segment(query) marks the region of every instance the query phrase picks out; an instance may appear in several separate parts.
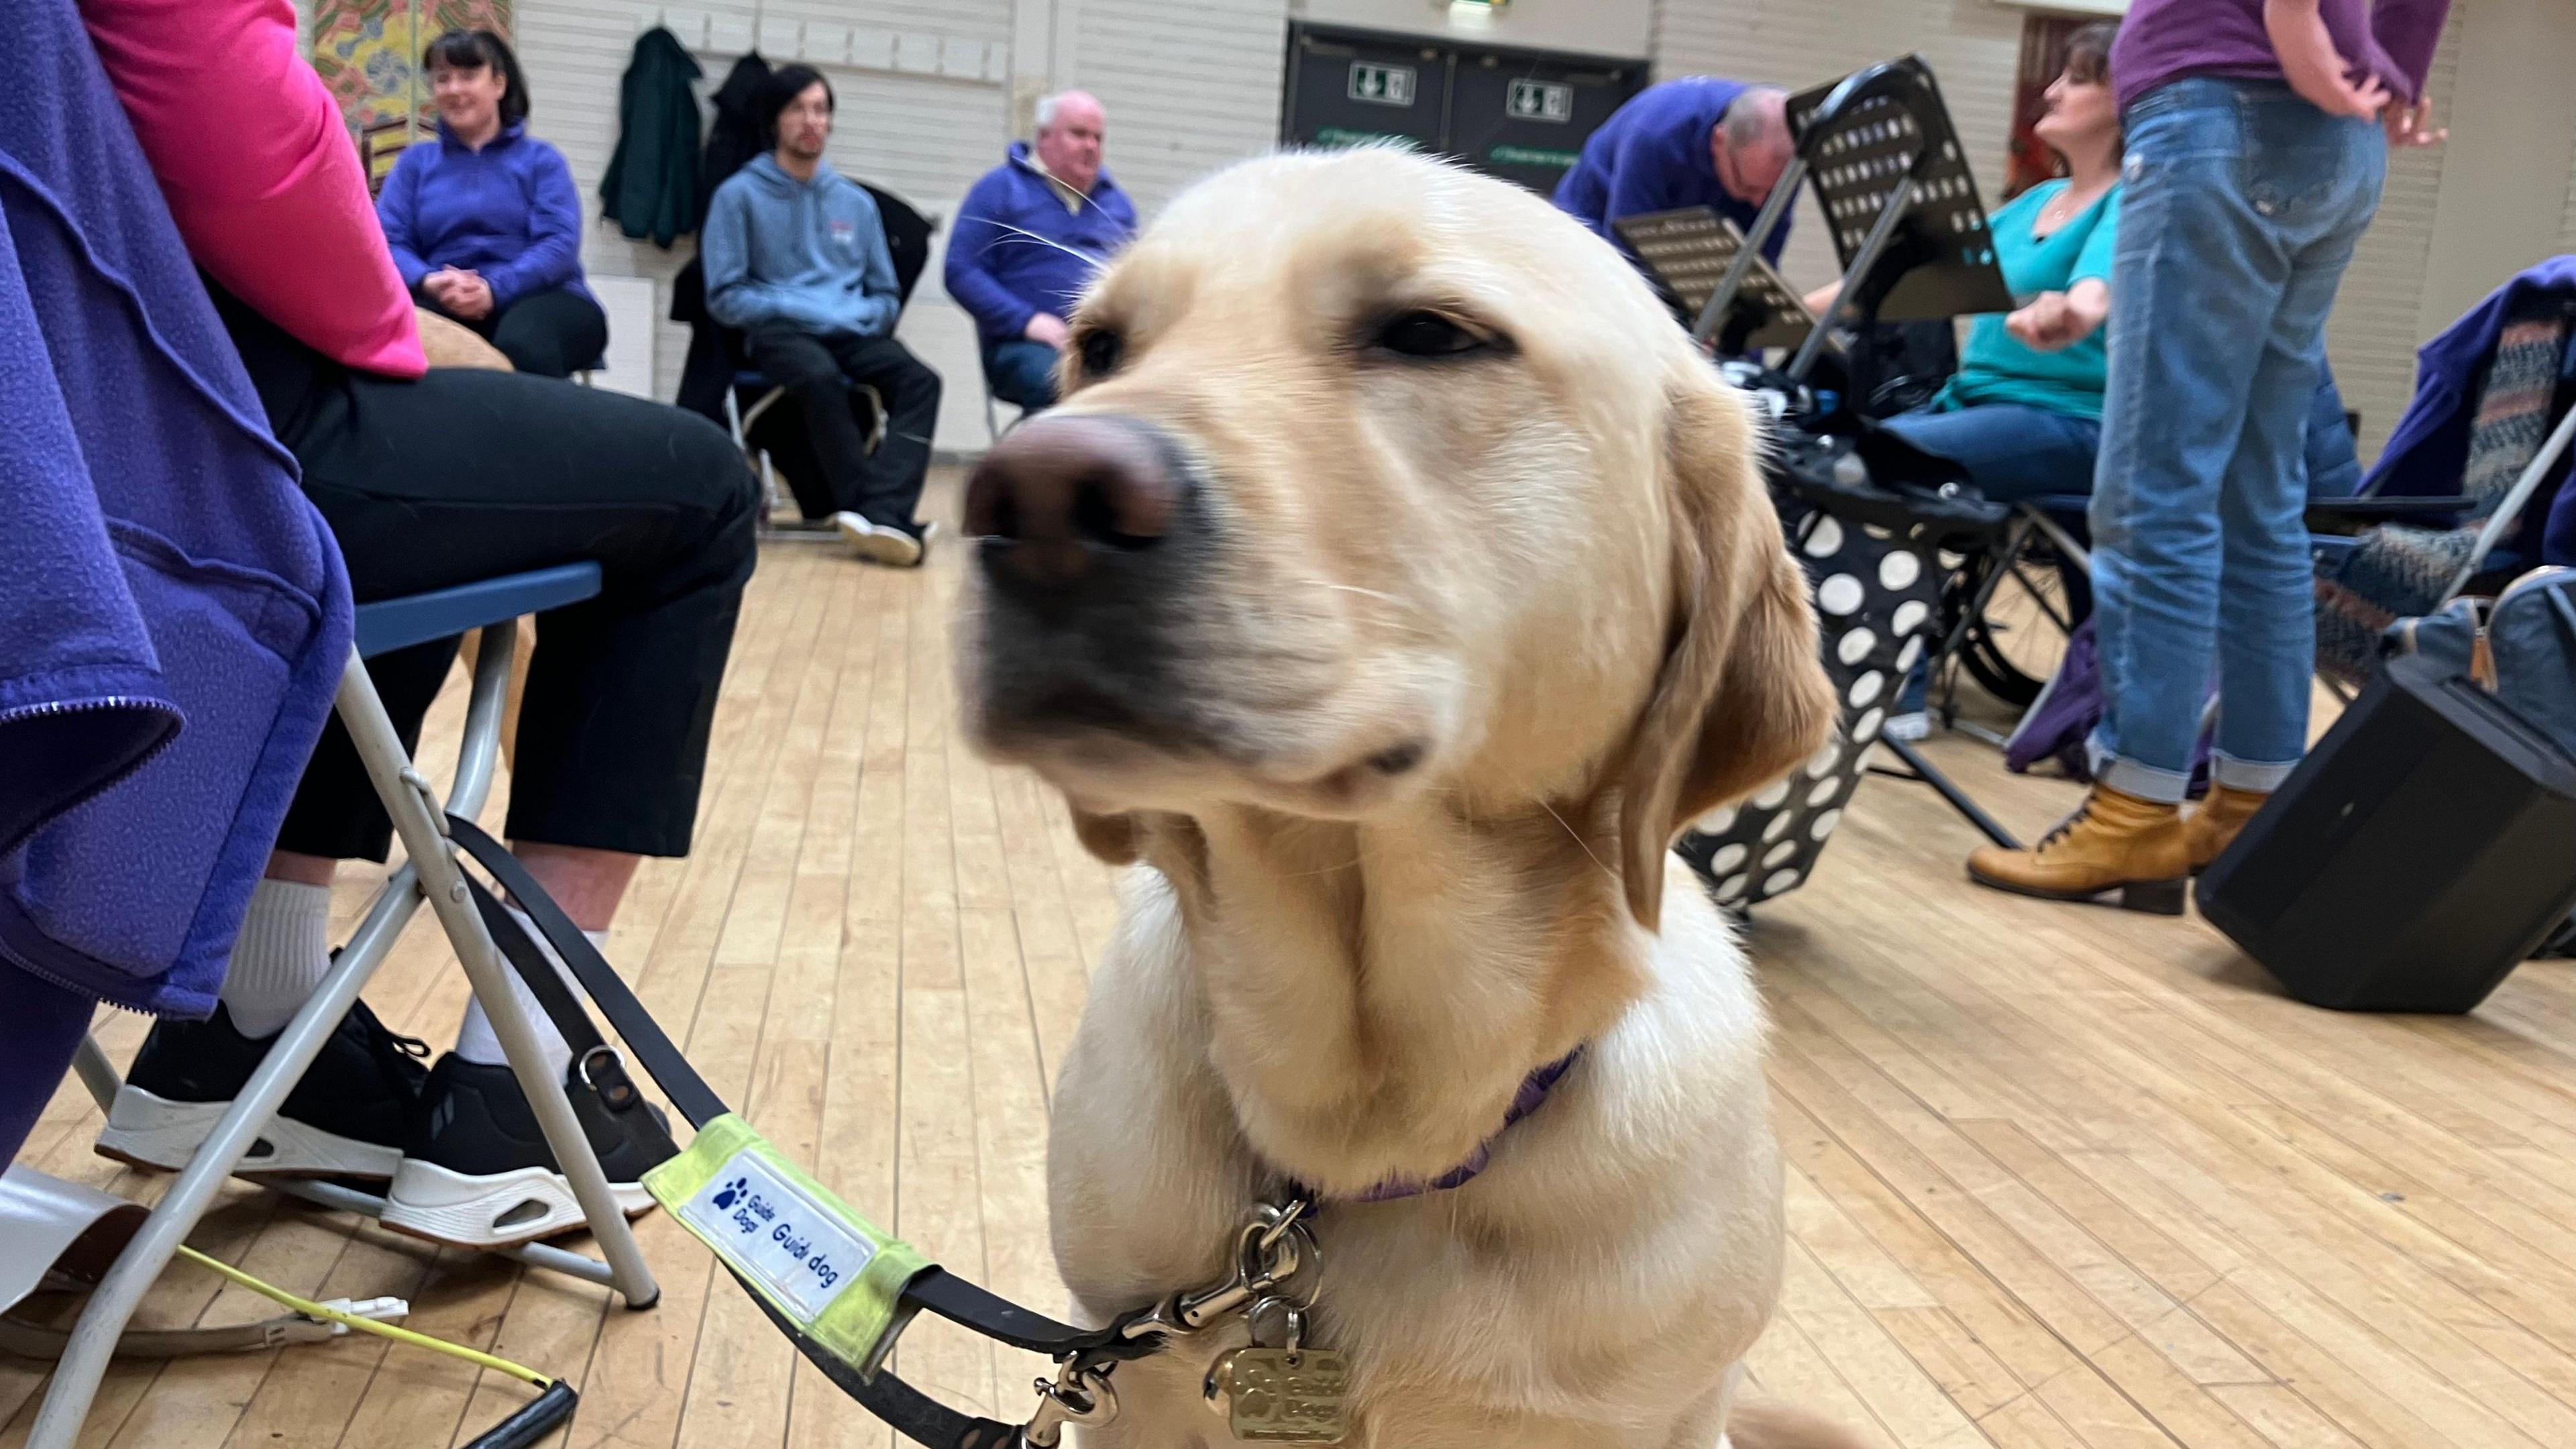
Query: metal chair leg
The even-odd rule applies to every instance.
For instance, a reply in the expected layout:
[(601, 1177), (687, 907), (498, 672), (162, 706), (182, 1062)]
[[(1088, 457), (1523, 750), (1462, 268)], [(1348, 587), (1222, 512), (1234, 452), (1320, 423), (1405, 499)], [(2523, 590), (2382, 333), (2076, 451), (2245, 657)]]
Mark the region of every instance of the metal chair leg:
[[(295, 1013), (272, 1049), (84, 1305), (32, 1428), (27, 1449), (72, 1449), (132, 1313), (340, 1022), (426, 897), (440, 919), (601, 1248), (605, 1266), (539, 1244), (509, 1253), (518, 1260), (613, 1286), (635, 1310), (652, 1306), (659, 1290), (558, 1080), (547, 1071), (532, 1027), (506, 977), (507, 969), (465, 890), (462, 872), (448, 845), (439, 798), (405, 753), (354, 647), (340, 685), (337, 708), (410, 859), (392, 875), (313, 996)], [(512, 654), (505, 624), (486, 632), (479, 655), (451, 799), (468, 815), (480, 809), (492, 779)], [(85, 1040), (74, 1066), (103, 1109), (111, 1105), (120, 1081), (95, 1040)], [(306, 1191), (325, 1205), (363, 1212), (382, 1203), (351, 1192), (344, 1201)]]
[[(539, 1040), (509, 980), (509, 971), (470, 900), (463, 875), (444, 830), (444, 810), (434, 790), (408, 759), (363, 667), (357, 667), (353, 651), (353, 667), (343, 675), (339, 713), (420, 879), (421, 890), (443, 927), (541, 1126), (546, 1140), (582, 1208), (619, 1291), (632, 1309), (650, 1306), (659, 1290), (559, 1081), (545, 1068)], [(467, 751), (479, 755), (478, 742), (469, 738)]]
[[(389, 889), (315, 993), (294, 1015), (271, 1051), (85, 1303), (33, 1425), (27, 1449), (71, 1449), (131, 1315), (172, 1257), (351, 1006), (415, 908), (406, 866), (396, 882), (403, 889)], [(379, 706), (376, 720), (390, 733)], [(363, 681), (364, 672), (353, 665), (351, 674)]]
[(121, 1077), (93, 1034), (85, 1034), (74, 1058), (74, 1070), (103, 1113), (111, 1110), (116, 1095), (122, 1085)]

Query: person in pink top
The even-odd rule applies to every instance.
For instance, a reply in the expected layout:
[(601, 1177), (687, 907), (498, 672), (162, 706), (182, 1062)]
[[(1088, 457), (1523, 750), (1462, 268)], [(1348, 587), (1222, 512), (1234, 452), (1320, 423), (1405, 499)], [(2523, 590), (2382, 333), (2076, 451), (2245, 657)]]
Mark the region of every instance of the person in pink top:
[(426, 368), (411, 302), (382, 238), (355, 148), (331, 94), (298, 50), (289, 0), (82, 0), (81, 13), (193, 258), (224, 289), (313, 349), (352, 368), (392, 377), (419, 378)]
[[(80, 13), (277, 436), (302, 466), (302, 487), (335, 532), (359, 603), (587, 559), (603, 567), (601, 596), (542, 617), (518, 732), (508, 832), (520, 857), (583, 929), (603, 935), (641, 856), (688, 853), (714, 708), (743, 589), (754, 565), (755, 484), (731, 440), (704, 418), (645, 400), (506, 371), (426, 369), (411, 300), (389, 254), (348, 132), (329, 93), (299, 53), (289, 0), (79, 0)], [(300, 1128), (279, 1141), (306, 1160), (264, 1162), (271, 1171), (391, 1178), (385, 1222), (420, 1235), (477, 1248), (552, 1234), (582, 1221), (478, 1004), (470, 1007), (454, 1051), (424, 1075), (418, 1043), (394, 1037), (358, 1004), (279, 1115)], [(329, 965), (329, 887), (340, 858), (385, 859), (391, 828), (336, 721), (315, 752), (250, 906), (211, 1022), (158, 1024), (140, 1049), (100, 1148), (144, 1165), (180, 1167)], [(407, 746), (450, 669), (456, 639), (373, 658), (368, 669)], [(633, 1149), (592, 1129), (622, 1197), (644, 1206)], [(567, 1071), (575, 1102), (591, 1088)]]

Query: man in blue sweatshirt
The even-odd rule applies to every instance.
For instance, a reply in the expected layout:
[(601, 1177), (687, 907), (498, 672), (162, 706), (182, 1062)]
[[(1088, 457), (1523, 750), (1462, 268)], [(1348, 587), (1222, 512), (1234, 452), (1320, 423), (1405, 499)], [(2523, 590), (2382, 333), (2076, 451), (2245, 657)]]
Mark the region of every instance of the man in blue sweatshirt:
[[(1611, 224), (1629, 216), (1705, 205), (1748, 230), (1791, 160), (1794, 144), (1785, 119), (1785, 93), (1775, 88), (1713, 77), (1683, 77), (1653, 85), (1623, 105), (1588, 139), (1578, 163), (1560, 180), (1554, 204), (1627, 252)], [(1766, 258), (1776, 263), (1790, 227), (1785, 217), (1764, 248)]]
[[(929, 530), (913, 518), (928, 468), (941, 391), (940, 377), (891, 336), (902, 302), (880, 213), (866, 189), (836, 173), (824, 157), (834, 114), (834, 92), (817, 70), (796, 64), (776, 71), (762, 95), (775, 145), (717, 188), (700, 232), (709, 313), (720, 323), (745, 331), (751, 364), (794, 396), (837, 504), (834, 522), (861, 558), (895, 566), (920, 564)], [(857, 383), (876, 389), (887, 411), (883, 438), (871, 454), (852, 390)]]
[(976, 319), (987, 378), (995, 396), (1031, 412), (1055, 401), (1054, 366), (1068, 338), (1067, 318), (1084, 288), (1111, 256), (1133, 238), (1137, 222), (1132, 202), (1101, 167), (1105, 117), (1101, 104), (1086, 92), (1066, 91), (1038, 101), (1034, 145), (1012, 142), (1005, 162), (979, 180), (961, 207), (944, 268), (947, 291)]

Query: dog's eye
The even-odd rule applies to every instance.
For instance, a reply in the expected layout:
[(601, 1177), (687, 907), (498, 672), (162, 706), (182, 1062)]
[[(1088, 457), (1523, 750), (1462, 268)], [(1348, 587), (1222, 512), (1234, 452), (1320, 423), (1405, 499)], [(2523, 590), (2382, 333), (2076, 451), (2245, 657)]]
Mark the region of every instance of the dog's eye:
[(1448, 317), (1429, 311), (1418, 310), (1399, 314), (1379, 327), (1371, 342), (1375, 347), (1403, 357), (1438, 359), (1484, 351), (1493, 346), (1492, 340), (1475, 332)]
[(1121, 335), (1104, 327), (1085, 330), (1077, 344), (1082, 374), (1086, 379), (1095, 380), (1114, 371), (1123, 358), (1124, 343)]

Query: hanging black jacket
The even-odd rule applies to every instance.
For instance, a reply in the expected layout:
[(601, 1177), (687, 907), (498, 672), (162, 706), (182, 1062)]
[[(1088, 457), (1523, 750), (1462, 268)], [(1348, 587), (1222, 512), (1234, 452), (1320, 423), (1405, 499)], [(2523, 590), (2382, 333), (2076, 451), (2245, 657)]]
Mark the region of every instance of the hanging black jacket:
[(670, 30), (658, 26), (639, 37), (621, 85), (621, 134), (600, 186), (604, 217), (616, 222), (627, 238), (647, 238), (665, 248), (698, 226), (706, 193), (700, 187), (697, 167), (701, 117), (692, 85), (703, 72)]
[(773, 70), (755, 51), (740, 57), (711, 99), (715, 114), (708, 130), (699, 173), (700, 196), (711, 199), (717, 187), (756, 156), (770, 149), (764, 119), (756, 113), (762, 92)]

